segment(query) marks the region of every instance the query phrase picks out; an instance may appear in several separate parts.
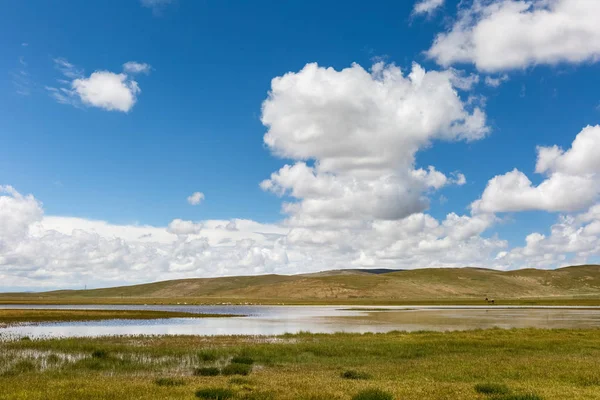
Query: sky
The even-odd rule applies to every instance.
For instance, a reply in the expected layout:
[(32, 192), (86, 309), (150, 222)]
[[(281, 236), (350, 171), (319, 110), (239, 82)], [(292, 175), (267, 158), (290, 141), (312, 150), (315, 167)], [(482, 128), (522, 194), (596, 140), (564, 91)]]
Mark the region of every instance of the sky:
[(0, 21), (0, 291), (98, 287), (182, 278), (264, 274), (293, 274), (345, 268), (395, 268), (478, 267), (505, 270), (524, 268), (552, 269), (568, 265), (600, 262), (600, 26), (600, 2), (585, 0), (436, 0), (364, 2), (310, 1), (125, 0), (53, 2), (30, 0), (6, 3)]

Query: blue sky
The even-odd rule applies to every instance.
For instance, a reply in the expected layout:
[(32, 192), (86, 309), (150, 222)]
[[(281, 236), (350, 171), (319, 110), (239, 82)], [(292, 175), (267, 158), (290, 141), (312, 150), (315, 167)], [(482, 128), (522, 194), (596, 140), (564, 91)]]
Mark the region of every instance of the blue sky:
[[(421, 2), (428, 11), (417, 13), (413, 1), (382, 2), (376, 6), (362, 1), (316, 2), (145, 0), (55, 3), (31, 0), (11, 3), (0, 16), (0, 185), (10, 186), (0, 204), (13, 222), (0, 231), (0, 275), (11, 289), (23, 278), (27, 287), (55, 287), (64, 275), (104, 284), (187, 276), (209, 276), (268, 272), (291, 273), (356, 265), (414, 267), (474, 265), (505, 269), (530, 266), (553, 268), (570, 261), (593, 261), (600, 247), (591, 233), (575, 245), (568, 233), (561, 240), (552, 236), (552, 227), (564, 218), (574, 218), (573, 232), (596, 221), (587, 217), (597, 200), (595, 163), (577, 155), (556, 163), (543, 174), (536, 174), (537, 146), (558, 146), (567, 151), (582, 128), (600, 123), (599, 97), (596, 89), (599, 78), (600, 34), (586, 18), (597, 6), (578, 0), (552, 0), (549, 5), (502, 0), (464, 2), (427, 0)], [(458, 134), (448, 140), (438, 140), (451, 125), (423, 133), (428, 140), (415, 142), (416, 151), (407, 155), (402, 147), (382, 146), (379, 151), (398, 151), (374, 171), (315, 167), (333, 160), (317, 140), (310, 151), (284, 141), (303, 127), (287, 126), (275, 132), (274, 126), (306, 111), (284, 109), (286, 92), (273, 99), (273, 125), (261, 122), (263, 104), (272, 90), (271, 79), (290, 73), (299, 78), (307, 74), (304, 66), (311, 62), (338, 72), (356, 63), (367, 72), (376, 62), (399, 67), (406, 77), (415, 61), (428, 72), (450, 73), (444, 83), (477, 76), (469, 88), (455, 86), (446, 99), (428, 98), (431, 109), (456, 100), (468, 114), (478, 107), (485, 115), (485, 123), (467, 140)], [(366, 211), (353, 199), (347, 210), (356, 225), (341, 227), (339, 218), (314, 209), (314, 204), (333, 204), (340, 199), (292, 195), (293, 190), (302, 191), (302, 182), (272, 182), (274, 190), (258, 185), (285, 165), (307, 161), (316, 177), (341, 179), (346, 190), (375, 183), (384, 173), (401, 180), (396, 190), (409, 190), (398, 165), (411, 171), (434, 166), (449, 179), (442, 185), (410, 186), (410, 193), (418, 192), (415, 202), (393, 210), (393, 218), (381, 210)], [(389, 248), (362, 247), (341, 238), (332, 239), (326, 232), (349, 229), (347, 238), (365, 233), (364, 225), (402, 221), (416, 215), (437, 220), (441, 225), (449, 213), (485, 221), (474, 237), (435, 231), (436, 244), (457, 237), (470, 243), (498, 240), (483, 252), (485, 259), (469, 256), (482, 250), (478, 247), (449, 261), (437, 254), (402, 255), (389, 249), (424, 246), (424, 241), (390, 244)], [(52, 267), (52, 254), (23, 255), (16, 250), (25, 243), (43, 244), (44, 231), (59, 232), (71, 247), (91, 248), (73, 239), (78, 223), (104, 240), (122, 240), (129, 249), (143, 244), (150, 253), (173, 241), (209, 243), (186, 253), (185, 269), (163, 259), (142, 274), (143, 266), (156, 261), (123, 258), (106, 273), (103, 261), (88, 267), (67, 259)], [(123, 74), (124, 84), (140, 86), (121, 109), (109, 109), (114, 99), (94, 100), (95, 84), (107, 86), (109, 80), (91, 81), (95, 71), (105, 71), (107, 80)], [(551, 200), (569, 192), (569, 187), (552, 183), (555, 192), (535, 189), (549, 177), (566, 175), (590, 179), (590, 193), (573, 194), (583, 199), (579, 204)], [(488, 181), (516, 169), (531, 181), (531, 197), (522, 200), (519, 188), (493, 187)], [(123, 228), (149, 226), (169, 232), (174, 238), (139, 244)], [(248, 237), (223, 238), (211, 231), (235, 219), (272, 227), (248, 226)], [(534, 232), (544, 235), (555, 256), (542, 260), (549, 247), (526, 256), (526, 237)], [(207, 262), (193, 255), (236, 242), (234, 255)], [(555, 27), (541, 16), (540, 11), (573, 16), (579, 27)], [(291, 240), (302, 228), (309, 237), (328, 237), (310, 249)], [(13, 217), (28, 193), (35, 199), (29, 219)], [(174, 219), (203, 225), (182, 234), (168, 228)], [(499, 18), (508, 12), (531, 19), (511, 27)], [(507, 30), (487, 38), (484, 24), (498, 23)], [(142, 73), (122, 72), (126, 61), (149, 67)], [(278, 243), (254, 237), (271, 229), (281, 235)], [(206, 196), (199, 205), (190, 205), (185, 199), (196, 191)], [(282, 212), (282, 204), (289, 201), (306, 206), (301, 210)], [(281, 142), (269, 145), (262, 139), (270, 128)], [(495, 262), (499, 253), (517, 251), (511, 261)], [(261, 254), (247, 269), (240, 267), (251, 254)], [(97, 221), (115, 228), (104, 231), (84, 221)], [(466, 175), (466, 183), (452, 183), (453, 172)], [(317, 218), (329, 221), (309, 228), (306, 221)], [(412, 127), (404, 124), (394, 135), (403, 136)], [(566, 163), (593, 166), (582, 172)], [(472, 203), (482, 198), (481, 211), (473, 211)], [(548, 36), (535, 43), (536, 29)], [(52, 95), (65, 88), (62, 102)], [(594, 131), (588, 144), (600, 144)], [(501, 205), (494, 189), (506, 195)], [(588, 40), (568, 42), (568, 35)], [(521, 32), (525, 45), (513, 38)], [(321, 101), (310, 96), (311, 108)], [(367, 132), (376, 142), (379, 132)], [(551, 36), (558, 29), (567, 37)], [(313, 258), (322, 251), (323, 263)]]

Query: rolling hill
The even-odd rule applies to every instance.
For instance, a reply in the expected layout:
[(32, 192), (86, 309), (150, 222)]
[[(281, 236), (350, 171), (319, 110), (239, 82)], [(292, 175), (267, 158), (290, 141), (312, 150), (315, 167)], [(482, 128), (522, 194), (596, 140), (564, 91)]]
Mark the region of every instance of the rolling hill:
[(271, 275), (189, 279), (166, 281), (129, 286), (86, 290), (66, 290), (38, 293), (0, 294), (0, 302), (34, 301), (41, 302), (148, 302), (160, 299), (172, 302), (178, 299), (186, 299), (193, 302), (228, 302), (301, 303), (397, 303), (449, 301), (482, 301), (486, 296), (500, 300), (553, 299), (600, 299), (600, 265), (584, 265), (551, 270), (526, 269), (506, 272), (478, 268), (395, 270), (340, 270), (298, 275)]

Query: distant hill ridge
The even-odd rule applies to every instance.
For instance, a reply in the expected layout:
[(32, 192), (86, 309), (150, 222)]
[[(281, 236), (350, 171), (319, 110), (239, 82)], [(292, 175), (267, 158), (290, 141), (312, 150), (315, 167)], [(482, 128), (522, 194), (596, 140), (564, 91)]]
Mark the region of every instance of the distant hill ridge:
[[(292, 300), (323, 300), (364, 299), (397, 301), (404, 300), (435, 299), (481, 299), (487, 297), (510, 299), (524, 298), (581, 297), (600, 297), (600, 265), (582, 265), (549, 270), (526, 269), (511, 271), (500, 271), (478, 268), (445, 268), (404, 270), (382, 269), (348, 269), (296, 275), (270, 275), (183, 279), (128, 286), (86, 290), (67, 290), (21, 295), (25, 297), (48, 298), (128, 298), (132, 299), (155, 298), (206, 298)], [(15, 293), (0, 295), (0, 299), (15, 295)]]

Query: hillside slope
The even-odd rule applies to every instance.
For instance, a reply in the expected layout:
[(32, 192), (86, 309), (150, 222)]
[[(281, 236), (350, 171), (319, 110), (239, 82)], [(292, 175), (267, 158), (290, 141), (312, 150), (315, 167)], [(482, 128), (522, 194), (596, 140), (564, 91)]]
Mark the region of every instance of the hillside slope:
[(88, 290), (67, 290), (41, 293), (0, 295), (0, 302), (17, 297), (24, 300), (31, 299), (191, 299), (265, 300), (276, 301), (318, 301), (367, 300), (392, 302), (445, 299), (481, 299), (488, 297), (500, 299), (553, 298), (600, 298), (600, 265), (588, 265), (549, 270), (529, 269), (505, 272), (474, 268), (448, 269), (423, 269), (399, 271), (392, 270), (373, 273), (362, 270), (348, 270), (289, 276), (273, 275), (174, 280), (130, 286)]

